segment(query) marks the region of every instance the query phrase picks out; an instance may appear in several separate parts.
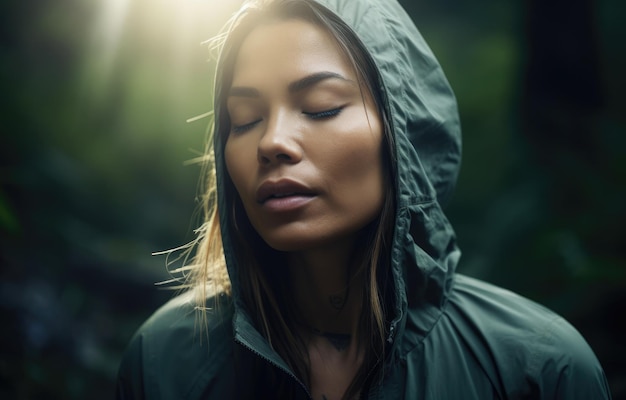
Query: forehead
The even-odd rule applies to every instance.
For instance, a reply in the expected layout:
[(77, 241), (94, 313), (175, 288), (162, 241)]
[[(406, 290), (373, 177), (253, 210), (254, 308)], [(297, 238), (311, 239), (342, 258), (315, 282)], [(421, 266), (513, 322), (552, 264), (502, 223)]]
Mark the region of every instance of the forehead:
[(252, 30), (243, 41), (236, 58), (233, 73), (233, 84), (244, 84), (248, 81), (268, 80), (272, 77), (288, 79), (296, 79), (304, 75), (317, 72), (322, 70), (340, 73), (348, 78), (354, 78), (354, 73), (347, 58), (332, 35), (325, 28), (301, 19), (290, 19), (263, 23)]

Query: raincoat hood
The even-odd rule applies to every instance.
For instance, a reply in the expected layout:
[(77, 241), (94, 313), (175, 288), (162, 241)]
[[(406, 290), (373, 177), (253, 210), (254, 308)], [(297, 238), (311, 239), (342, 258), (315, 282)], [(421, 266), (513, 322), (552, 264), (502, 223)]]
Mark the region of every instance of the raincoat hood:
[[(391, 125), (396, 145), (396, 222), (392, 250), (392, 261), (396, 311), (390, 329), (389, 342), (405, 324), (407, 307), (423, 307), (420, 320), (408, 321), (425, 333), (435, 321), (445, 297), (460, 254), (456, 246), (454, 233), (443, 213), (440, 204), (448, 200), (454, 188), (460, 164), (461, 152), (461, 133), (455, 97), (436, 59), (409, 17), (396, 1), (356, 1), (322, 0), (318, 2), (330, 9), (349, 25), (365, 45), (376, 63), (384, 85), (383, 92), (391, 117)], [(242, 304), (238, 303), (237, 264), (232, 238), (235, 234), (228, 213), (221, 213), (220, 218), (227, 267), (231, 278), (233, 295), (237, 311), (241, 312)], [(230, 210), (234, 201), (223, 188), (230, 183), (222, 156), (226, 140), (217, 133), (214, 142), (218, 188), (218, 210)], [(216, 94), (215, 115), (220, 115), (219, 87)], [(214, 131), (220, 132), (219, 117)]]

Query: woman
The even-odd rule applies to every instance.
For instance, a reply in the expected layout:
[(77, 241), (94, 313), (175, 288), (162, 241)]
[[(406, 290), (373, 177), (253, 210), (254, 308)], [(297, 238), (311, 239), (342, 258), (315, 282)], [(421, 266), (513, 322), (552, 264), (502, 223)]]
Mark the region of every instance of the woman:
[(527, 299), (454, 272), (460, 254), (453, 232), (440, 207), (452, 191), (460, 160), (460, 131), (455, 100), (440, 67), (407, 15), (395, 1), (277, 0), (242, 9), (227, 30), (219, 58), (216, 78), (214, 142), (216, 185), (211, 176), (205, 200), (207, 217), (191, 269), (192, 289), (157, 311), (134, 336), (120, 369), (117, 398), (209, 399), (238, 398), (303, 398), (324, 399), (387, 398), (452, 399), (533, 398), (597, 399), (610, 397), (603, 371), (583, 338), (563, 319)]

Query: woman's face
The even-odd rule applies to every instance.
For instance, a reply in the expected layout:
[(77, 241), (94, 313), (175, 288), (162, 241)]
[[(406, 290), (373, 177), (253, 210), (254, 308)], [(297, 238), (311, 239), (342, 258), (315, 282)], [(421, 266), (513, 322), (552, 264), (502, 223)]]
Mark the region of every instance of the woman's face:
[(231, 128), (225, 146), (225, 160), (228, 172), (252, 225), (269, 246), (281, 251), (299, 251), (352, 242), (358, 232), (379, 215), (383, 203), (382, 126), (377, 109), (365, 88), (360, 88), (355, 71), (330, 35), (321, 28), (301, 19), (274, 22), (256, 27), (243, 42), (234, 65), (232, 85), (228, 93), (227, 108), (231, 121)]

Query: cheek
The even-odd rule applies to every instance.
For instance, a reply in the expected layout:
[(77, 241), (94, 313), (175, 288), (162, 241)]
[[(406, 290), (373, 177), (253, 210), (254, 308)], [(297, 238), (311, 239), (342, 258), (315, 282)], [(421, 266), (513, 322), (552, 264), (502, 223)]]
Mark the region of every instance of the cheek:
[(233, 157), (232, 146), (230, 145), (230, 141), (227, 141), (223, 151), (224, 156), (224, 160), (227, 172), (233, 182), (234, 182), (233, 176), (233, 172), (236, 167), (236, 164)]
[(340, 189), (345, 200), (351, 203), (359, 203), (359, 201), (378, 203), (382, 197), (383, 189), (382, 146), (382, 134), (377, 130), (370, 131), (370, 126), (366, 123), (364, 127), (362, 126), (352, 134), (344, 136), (344, 139), (334, 144), (332, 152), (326, 154), (325, 159), (329, 161), (327, 164), (329, 175), (334, 181), (333, 186)]
[(231, 140), (228, 140), (224, 149), (224, 159), (227, 172), (237, 191), (241, 196), (241, 189), (243, 188), (245, 176), (244, 171), (246, 171), (246, 166), (244, 165), (245, 157), (237, 157), (238, 152), (239, 153), (237, 144), (232, 142)]
[(344, 127), (344, 133), (338, 136), (338, 142), (334, 144), (333, 149), (338, 168), (348, 174), (352, 175), (356, 178), (366, 179), (377, 171), (381, 169), (382, 165), (381, 149), (382, 147), (382, 131), (377, 117), (370, 111), (369, 113), (370, 117), (368, 121), (365, 113), (361, 113), (360, 118), (353, 118), (353, 124)]

